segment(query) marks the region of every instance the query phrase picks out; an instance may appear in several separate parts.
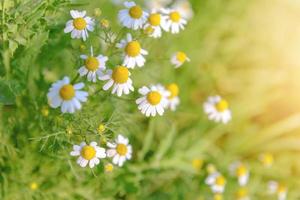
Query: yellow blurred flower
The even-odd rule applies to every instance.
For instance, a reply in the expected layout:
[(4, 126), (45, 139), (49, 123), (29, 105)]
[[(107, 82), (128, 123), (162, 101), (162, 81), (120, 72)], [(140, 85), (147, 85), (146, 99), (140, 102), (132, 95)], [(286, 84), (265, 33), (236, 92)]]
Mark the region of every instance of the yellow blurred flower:
[(278, 181), (269, 181), (268, 186), (269, 192), (272, 194), (276, 194), (279, 200), (285, 200), (287, 196), (287, 191), (288, 193), (287, 186), (285, 184), (277, 182)]
[(36, 182), (32, 182), (32, 184), (31, 182), (29, 186), (32, 191), (39, 189), (38, 188), (38, 184)]
[(245, 165), (241, 164), (236, 168), (236, 175), (238, 178), (239, 184), (242, 186), (246, 185), (248, 181), (249, 177), (249, 171)]
[(109, 173), (113, 171), (114, 167), (111, 163), (109, 163), (105, 165), (105, 172)]
[(94, 16), (98, 17), (101, 16), (102, 12), (100, 8), (95, 8), (94, 11)]
[(110, 24), (110, 22), (106, 19), (102, 19), (100, 22), (101, 27), (104, 28), (109, 28)]
[(49, 115), (49, 111), (48, 106), (43, 106), (42, 110), (41, 111), (42, 115), (45, 117), (47, 117)]
[(196, 199), (199, 200), (204, 200), (204, 197), (202, 196), (200, 196)]
[(192, 161), (192, 165), (195, 170), (195, 171), (199, 172), (202, 167), (203, 163), (203, 160), (201, 159), (193, 159)]
[(209, 185), (213, 193), (223, 193), (225, 189), (226, 182), (226, 178), (221, 174), (219, 172), (215, 172), (210, 174), (206, 177), (205, 182), (208, 186)]
[(217, 171), (215, 166), (212, 164), (208, 164), (206, 167), (207, 172), (210, 174), (215, 173)]
[(181, 66), (186, 62), (190, 62), (190, 58), (186, 55), (187, 54), (181, 51), (177, 51), (179, 52), (174, 53), (171, 58), (171, 60), (170, 60), (173, 65), (175, 65), (175, 68), (179, 68)]
[(229, 103), (219, 95), (215, 95), (217, 96), (212, 96), (208, 97), (207, 101), (203, 104), (204, 111), (207, 115), (210, 121), (211, 120), (217, 122), (222, 122), (223, 124), (227, 124), (231, 119), (232, 118), (231, 113), (231, 111), (229, 107)]
[(222, 194), (215, 194), (214, 196), (214, 200), (223, 200), (223, 198)]
[(83, 44), (82, 43), (79, 47), (80, 51), (83, 52), (86, 50), (86, 46)]
[(248, 200), (249, 199), (248, 192), (247, 188), (241, 187), (243, 188), (239, 188), (235, 195), (236, 195), (236, 199), (239, 200)]
[(71, 135), (73, 132), (73, 130), (71, 126), (68, 126), (66, 129), (67, 134)]
[(239, 184), (240, 186), (244, 186), (248, 183), (250, 175), (250, 172), (247, 166), (243, 163), (239, 161), (235, 161), (237, 162), (233, 162), (229, 167), (229, 169), (232, 175), (236, 176), (238, 179)]
[(264, 153), (260, 155), (259, 158), (259, 159), (263, 166), (268, 168), (272, 166), (274, 161), (274, 157), (273, 154), (269, 153)]
[(99, 134), (102, 134), (106, 129), (105, 125), (102, 123), (98, 126), (97, 130)]

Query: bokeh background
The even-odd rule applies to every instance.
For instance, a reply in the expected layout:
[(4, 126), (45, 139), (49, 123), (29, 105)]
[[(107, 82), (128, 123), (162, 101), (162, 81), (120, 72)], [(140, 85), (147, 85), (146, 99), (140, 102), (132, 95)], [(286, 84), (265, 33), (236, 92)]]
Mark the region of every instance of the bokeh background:
[[(49, 0), (45, 1), (31, 0), (1, 0), (1, 22), (0, 99), (1, 112), (0, 143), (0, 199), (8, 200), (31, 199), (212, 199), (213, 195), (204, 182), (206, 175), (205, 166), (211, 162), (228, 178), (224, 199), (234, 199), (234, 194), (238, 188), (236, 179), (229, 176), (228, 167), (232, 161), (241, 160), (249, 165), (251, 174), (248, 188), (251, 198), (260, 200), (275, 199), (277, 197), (268, 195), (267, 182), (274, 179), (283, 182), (288, 186), (288, 199), (295, 200), (300, 198), (300, 162), (299, 158), (300, 138), (300, 68), (300, 0), (190, 0), (194, 14), (185, 30), (178, 35), (165, 34), (160, 40), (145, 40), (145, 48), (151, 52), (145, 67), (134, 72), (133, 77), (136, 87), (158, 82), (165, 84), (175, 82), (179, 84), (181, 104), (178, 110), (173, 113), (169, 112), (163, 117), (147, 119), (137, 111), (134, 101), (136, 94), (121, 99), (96, 90), (102, 86), (94, 85), (89, 88), (91, 97), (81, 112), (72, 115), (61, 115), (59, 111), (48, 108), (46, 94), (50, 84), (66, 75), (75, 76), (80, 63), (78, 57), (82, 52), (87, 53), (90, 43), (100, 52), (105, 52), (104, 45), (99, 42), (96, 36), (87, 43), (71, 40), (69, 35), (63, 33), (64, 24), (69, 18), (69, 9), (86, 9), (91, 16), (96, 8), (101, 8), (102, 14), (97, 19), (105, 18), (110, 20), (112, 30), (117, 31), (120, 27), (117, 21), (117, 14), (121, 7), (106, 0), (84, 1)], [(134, 150), (134, 157), (122, 168), (116, 169), (110, 174), (105, 173), (102, 165), (93, 170), (79, 168), (74, 159), (69, 156), (72, 145), (81, 141), (84, 134), (88, 139), (104, 143), (118, 133), (122, 133), (129, 137)], [(227, 125), (219, 125), (209, 121), (203, 112), (202, 105), (208, 96), (219, 94), (228, 100), (233, 113), (233, 120)], [(169, 63), (170, 54), (178, 50), (184, 50), (192, 60), (177, 71), (173, 69)], [(275, 158), (274, 165), (268, 169), (263, 168), (257, 159), (262, 152), (271, 152)], [(100, 135), (95, 131), (100, 122), (107, 126), (107, 131)], [(202, 159), (203, 167), (197, 170), (192, 165), (193, 159)], [(116, 56), (111, 59), (110, 65), (119, 62), (120, 58)]]

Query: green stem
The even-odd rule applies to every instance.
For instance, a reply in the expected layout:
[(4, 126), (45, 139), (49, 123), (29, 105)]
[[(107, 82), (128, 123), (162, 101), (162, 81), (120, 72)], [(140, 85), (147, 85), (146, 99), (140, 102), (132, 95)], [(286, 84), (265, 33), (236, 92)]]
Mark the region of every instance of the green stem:
[(4, 27), (5, 25), (5, 4), (6, 0), (3, 0), (2, 3), (2, 37), (3, 47), (2, 51), (3, 63), (5, 67), (6, 71), (6, 78), (8, 79), (10, 75), (10, 60), (9, 53), (6, 47), (6, 43), (4, 39), (5, 35)]
[(123, 35), (122, 34), (124, 29), (125, 28), (121, 28), (117, 34), (116, 37), (113, 42), (111, 46), (112, 48), (110, 50), (109, 56), (112, 56), (114, 52), (114, 50), (116, 47), (117, 42), (121, 39), (118, 38)]
[(78, 72), (77, 74), (73, 79), (71, 82), (73, 85), (79, 77), (79, 76)]

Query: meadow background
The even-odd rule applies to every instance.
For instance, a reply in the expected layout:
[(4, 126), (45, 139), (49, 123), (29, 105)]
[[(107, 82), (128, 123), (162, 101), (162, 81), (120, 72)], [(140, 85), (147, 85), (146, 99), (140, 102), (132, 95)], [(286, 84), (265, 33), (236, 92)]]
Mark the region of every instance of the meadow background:
[[(71, 39), (69, 35), (63, 33), (65, 23), (69, 18), (69, 9), (86, 9), (91, 16), (96, 8), (101, 8), (102, 14), (97, 19), (108, 18), (113, 30), (118, 30), (117, 14), (121, 7), (117, 6), (106, 0), (88, 1), (48, 0), (1, 0), (1, 10), (0, 109), (0, 199), (6, 200), (33, 199), (173, 199), (212, 199), (210, 188), (203, 183), (206, 176), (205, 165), (212, 162), (225, 175), (228, 181), (224, 198), (232, 200), (238, 187), (236, 179), (229, 176), (228, 165), (235, 160), (242, 160), (250, 166), (251, 175), (248, 187), (252, 199), (265, 200), (277, 198), (267, 194), (267, 182), (274, 179), (286, 183), (288, 187), (288, 199), (295, 200), (300, 198), (300, 162), (299, 158), (300, 142), (300, 81), (300, 58), (300, 0), (190, 0), (194, 11), (194, 16), (184, 31), (177, 35), (165, 34), (160, 40), (148, 40), (145, 44), (145, 49), (151, 51), (145, 67), (137, 70), (133, 75), (135, 88), (157, 82), (165, 84), (176, 81), (180, 87), (181, 104), (176, 112), (167, 112), (163, 117), (145, 118), (137, 109), (135, 103), (135, 94), (120, 98), (98, 90), (102, 86), (96, 85), (90, 88), (89, 102), (84, 105), (82, 110), (74, 115), (63, 115), (58, 111), (48, 107), (46, 95), (50, 84), (66, 75), (74, 77), (79, 66), (78, 55), (88, 52), (89, 46), (81, 41)], [(73, 144), (80, 142), (84, 136), (89, 139), (104, 143), (120, 132), (129, 137), (134, 150), (133, 159), (125, 164), (124, 168), (117, 168), (111, 173), (105, 173), (102, 164), (92, 170), (77, 166), (74, 158), (68, 156)], [(228, 100), (233, 113), (233, 120), (227, 125), (220, 125), (209, 121), (203, 111), (202, 106), (207, 96), (219, 94)], [(169, 63), (169, 55), (178, 50), (184, 50), (192, 60), (176, 71)], [(262, 152), (269, 152), (275, 155), (274, 165), (269, 169), (263, 168), (257, 158)], [(197, 171), (192, 164), (193, 159), (203, 159), (203, 167)], [(100, 123), (105, 123), (107, 130), (99, 135), (96, 130)], [(97, 43), (95, 48), (101, 52), (101, 44)], [(37, 188), (32, 189), (32, 183), (36, 183)], [(118, 61), (116, 56), (111, 62)], [(91, 38), (92, 43), (97, 39)]]

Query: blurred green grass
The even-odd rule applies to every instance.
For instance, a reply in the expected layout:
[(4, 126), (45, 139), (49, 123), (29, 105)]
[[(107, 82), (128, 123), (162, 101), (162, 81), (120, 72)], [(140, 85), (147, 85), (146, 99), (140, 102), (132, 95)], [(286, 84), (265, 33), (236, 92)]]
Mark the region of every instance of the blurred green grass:
[[(248, 1), (244, 0), (200, 0), (191, 1), (195, 12), (194, 18), (188, 25), (186, 30), (177, 36), (166, 35), (158, 41), (150, 41), (144, 48), (152, 50), (146, 67), (135, 70), (133, 76), (135, 87), (157, 82), (167, 83), (176, 81), (180, 87), (181, 104), (178, 111), (165, 116), (149, 120), (144, 118), (135, 108), (133, 95), (126, 101), (103, 93), (92, 95), (81, 113), (74, 116), (61, 116), (58, 111), (50, 110), (49, 117), (44, 117), (41, 112), (46, 103), (46, 94), (50, 84), (65, 75), (75, 76), (79, 64), (78, 60), (80, 41), (73, 41), (62, 32), (70, 8), (87, 9), (90, 14), (97, 7), (101, 8), (103, 17), (110, 19), (114, 30), (118, 30), (116, 16), (119, 9), (106, 1), (96, 1), (78, 6), (54, 0), (46, 3), (27, 1), (33, 10), (21, 8), (10, 12), (29, 13), (28, 24), (20, 29), (29, 35), (27, 43), (19, 46), (10, 58), (11, 80), (18, 82), (15, 104), (1, 106), (0, 157), (0, 197), (4, 199), (195, 199), (202, 197), (209, 200), (212, 196), (209, 188), (204, 185), (205, 171), (195, 173), (191, 163), (194, 158), (204, 159), (205, 163), (213, 163), (229, 178), (224, 199), (232, 199), (233, 194), (238, 187), (236, 181), (228, 175), (228, 166), (233, 161), (241, 159), (250, 165), (251, 174), (249, 188), (252, 199), (268, 199), (266, 182), (270, 179), (277, 179), (287, 183), (289, 187), (289, 199), (299, 199), (299, 149), (299, 93), (300, 85), (298, 79), (300, 71), (298, 58), (299, 46), (299, 13), (300, 5), (297, 1), (261, 0)], [(72, 144), (80, 141), (87, 127), (97, 127), (101, 121), (107, 123), (110, 130), (104, 138), (112, 138), (114, 133), (122, 133), (129, 136), (134, 148), (134, 159), (111, 174), (104, 174), (102, 165), (92, 172), (87, 169), (79, 169), (69, 154)], [(233, 121), (228, 125), (217, 125), (208, 121), (202, 110), (202, 105), (208, 95), (220, 94), (229, 100), (233, 115)], [(169, 55), (178, 50), (184, 50), (193, 61), (176, 71), (169, 66)], [(258, 163), (257, 158), (259, 154), (266, 151), (275, 154), (275, 163), (271, 169), (264, 169)], [(35, 191), (31, 191), (29, 185), (36, 181), (40, 187)], [(1, 62), (1, 76), (5, 74), (5, 58)], [(98, 135), (89, 135), (89, 139), (99, 140)], [(10, 24), (20, 19), (11, 17)], [(2, 56), (6, 55), (4, 45), (1, 50)], [(114, 57), (112, 63), (119, 62), (119, 57)], [(103, 47), (95, 42), (95, 47), (99, 50)], [(72, 130), (70, 135), (66, 130), (68, 126)]]

